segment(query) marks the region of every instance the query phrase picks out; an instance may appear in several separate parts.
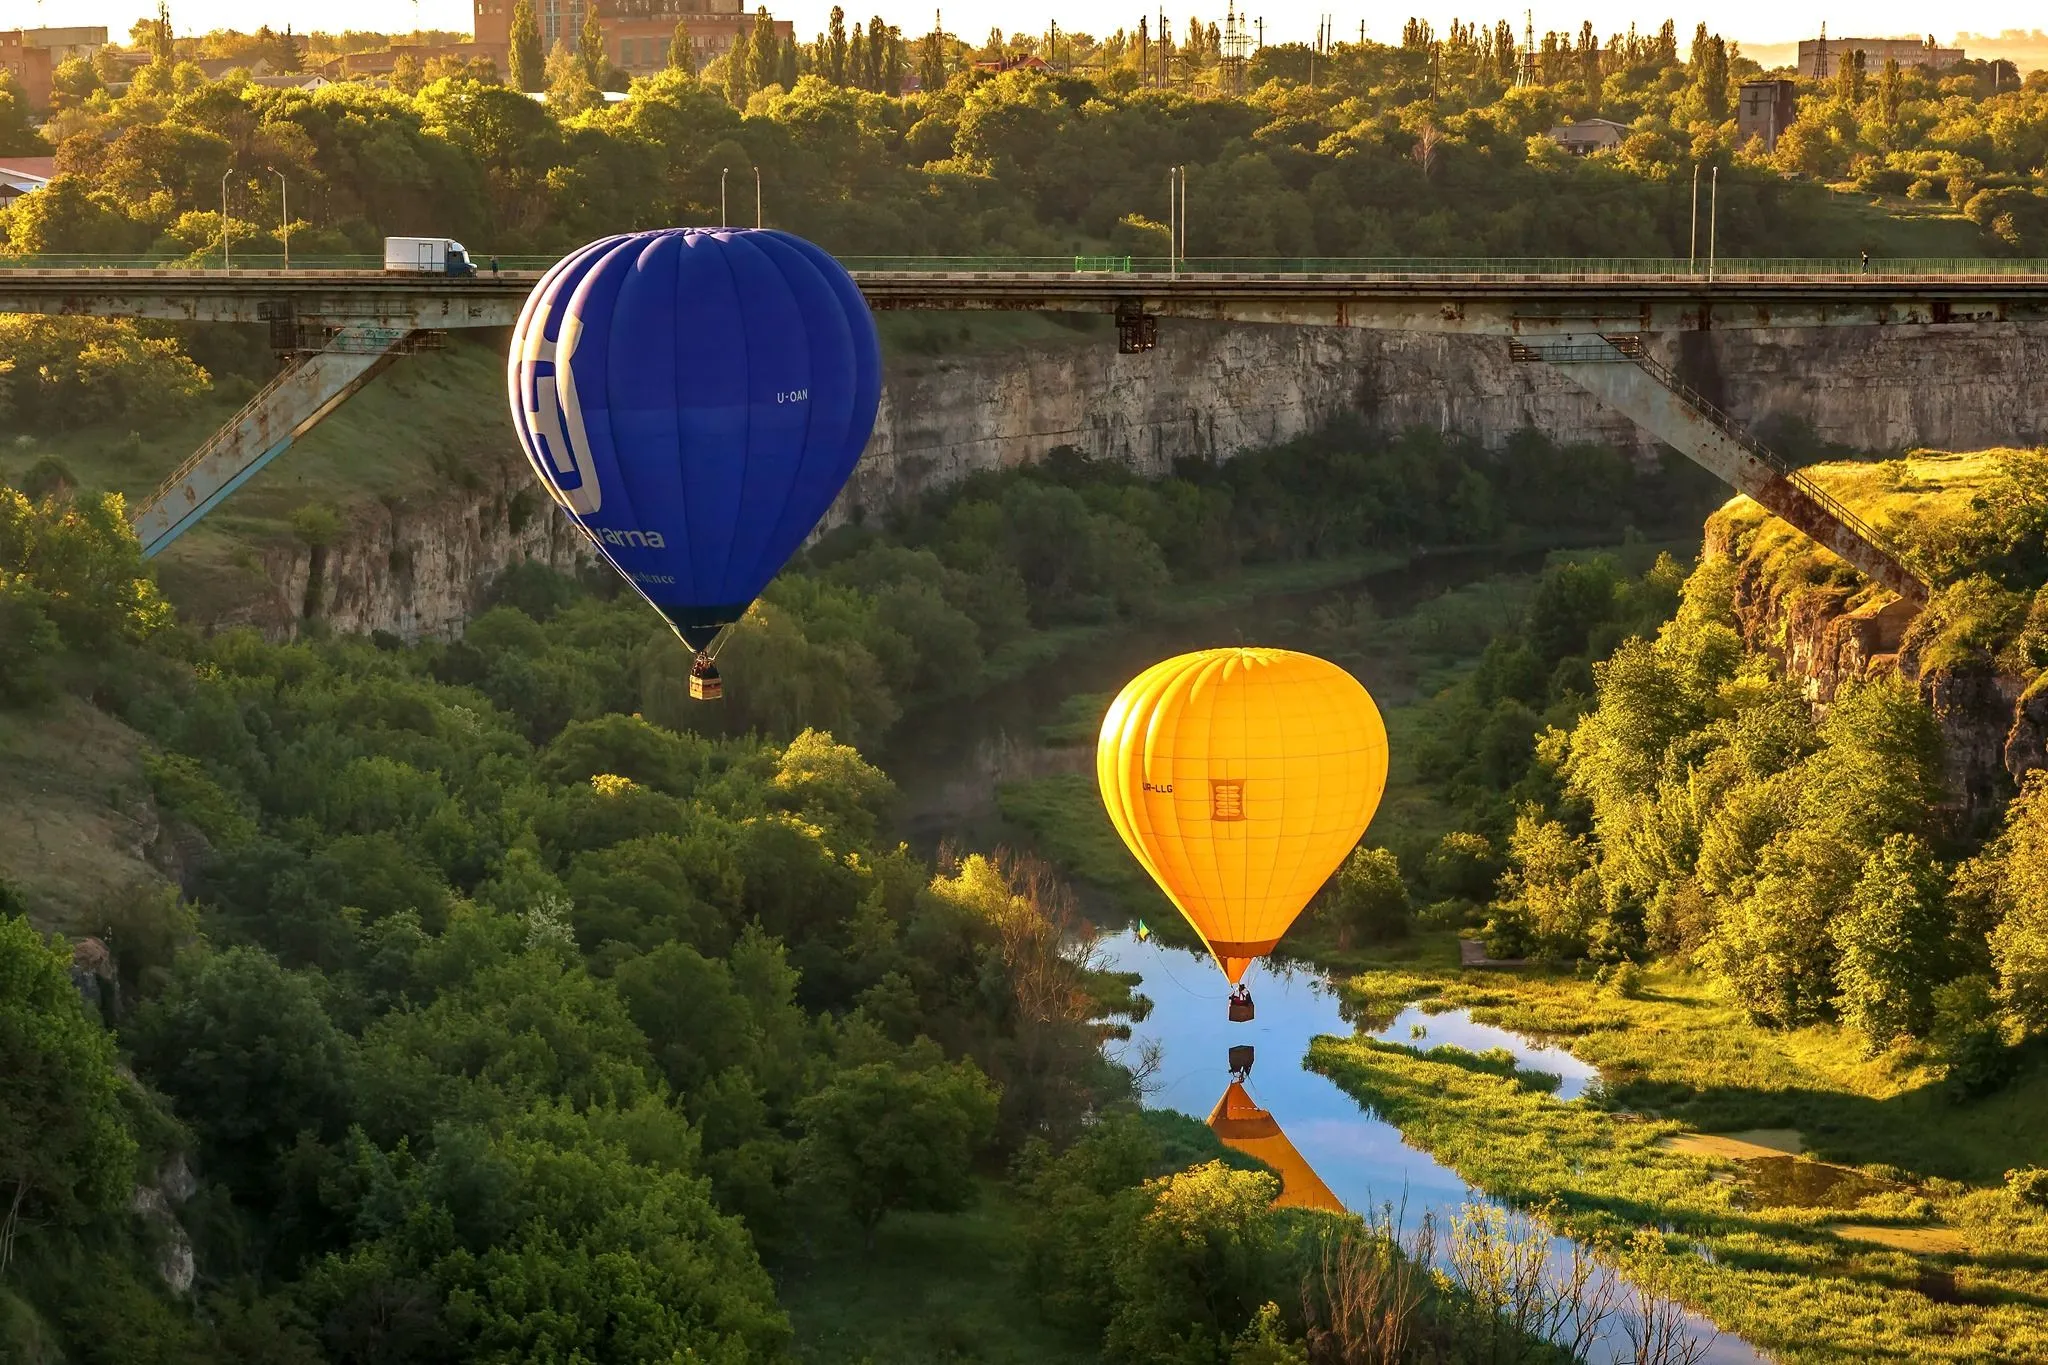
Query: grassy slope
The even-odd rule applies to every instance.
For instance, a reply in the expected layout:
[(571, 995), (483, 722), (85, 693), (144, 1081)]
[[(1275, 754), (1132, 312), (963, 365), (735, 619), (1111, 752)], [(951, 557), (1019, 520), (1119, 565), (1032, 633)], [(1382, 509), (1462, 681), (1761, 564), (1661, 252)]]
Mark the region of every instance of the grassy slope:
[(0, 879), (18, 889), (37, 912), (33, 918), (38, 930), (80, 934), (100, 932), (92, 912), (119, 891), (141, 880), (158, 879), (138, 851), (155, 827), (140, 761), (141, 737), (83, 701), (68, 697), (34, 711), (0, 710), (0, 831)]

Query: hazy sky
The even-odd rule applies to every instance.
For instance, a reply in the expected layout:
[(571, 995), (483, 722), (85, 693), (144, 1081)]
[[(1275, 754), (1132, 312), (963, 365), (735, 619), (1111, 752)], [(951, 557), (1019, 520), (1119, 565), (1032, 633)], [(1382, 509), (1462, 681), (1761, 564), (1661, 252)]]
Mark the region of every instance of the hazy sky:
[[(1782, 43), (1814, 35), (1824, 19), (1838, 36), (1889, 36), (1922, 32), (1931, 14), (1925, 4), (1893, 0), (1864, 0), (1831, 13), (1820, 7), (1741, 0), (1710, 6), (1695, 1), (1681, 8), (1644, 7), (1621, 0), (1583, 0), (1565, 7), (1537, 5), (1535, 17), (1539, 33), (1546, 28), (1576, 29), (1581, 19), (1591, 19), (1603, 34), (1624, 30), (1631, 21), (1652, 30), (1667, 16), (1678, 19), (1682, 36), (1704, 17), (1726, 36), (1755, 43)], [(262, 23), (308, 28), (411, 29), (415, 24), (467, 31), (471, 12), (467, 0), (352, 0), (347, 5), (291, 3), (287, 0), (172, 0), (174, 22), (181, 35), (219, 27), (253, 28)], [(953, 0), (942, 9), (947, 30), (978, 38), (992, 25), (1041, 29), (1050, 21), (1098, 34), (1134, 24), (1145, 11), (1137, 4), (1107, 5), (1076, 0)], [(0, 0), (0, 27), (103, 23), (117, 37), (154, 4), (120, 0)], [(1338, 36), (1355, 38), (1362, 17), (1369, 38), (1395, 40), (1407, 15), (1418, 12), (1442, 29), (1454, 15), (1488, 22), (1504, 15), (1521, 28), (1521, 8), (1506, 9), (1497, 1), (1459, 11), (1428, 5), (1330, 10)], [(1946, 43), (1958, 31), (1985, 33), (2044, 24), (2040, 0), (1966, 0), (1943, 8), (1937, 36)], [(1310, 39), (1325, 0), (1251, 0), (1252, 13), (1264, 16), (1268, 42)], [(769, 7), (779, 17), (793, 19), (802, 35), (821, 28), (833, 0), (787, 0)], [(932, 20), (931, 9), (889, 0), (880, 6), (884, 18), (910, 32), (925, 32)], [(1190, 13), (1220, 20), (1223, 6), (1212, 1), (1196, 6), (1182, 0), (1167, 12), (1178, 30)]]

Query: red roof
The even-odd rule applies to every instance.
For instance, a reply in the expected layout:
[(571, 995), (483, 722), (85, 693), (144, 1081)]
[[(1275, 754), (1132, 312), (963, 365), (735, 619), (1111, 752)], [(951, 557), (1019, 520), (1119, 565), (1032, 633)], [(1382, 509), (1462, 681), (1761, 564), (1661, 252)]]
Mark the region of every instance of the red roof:
[(0, 156), (0, 171), (47, 180), (54, 176), (54, 156), (32, 157)]

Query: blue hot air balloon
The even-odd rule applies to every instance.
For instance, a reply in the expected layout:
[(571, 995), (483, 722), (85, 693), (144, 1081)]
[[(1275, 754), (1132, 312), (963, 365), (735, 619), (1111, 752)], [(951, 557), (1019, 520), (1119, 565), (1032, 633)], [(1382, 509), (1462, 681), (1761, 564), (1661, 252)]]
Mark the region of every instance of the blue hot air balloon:
[(547, 272), (524, 305), (510, 351), (508, 379), (515, 429), (542, 483), (603, 554), (699, 655), (697, 679), (717, 677), (706, 655), (718, 633), (742, 614), (809, 534), (852, 472), (872, 430), (880, 395), (880, 353), (874, 322), (856, 285), (834, 259), (808, 241), (774, 230), (670, 229), (607, 237), (568, 256)]

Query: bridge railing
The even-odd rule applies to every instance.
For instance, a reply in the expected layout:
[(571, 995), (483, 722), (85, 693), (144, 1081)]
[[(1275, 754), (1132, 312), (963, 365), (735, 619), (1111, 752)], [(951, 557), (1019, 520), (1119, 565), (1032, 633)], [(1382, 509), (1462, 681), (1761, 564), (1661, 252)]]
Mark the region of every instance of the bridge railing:
[[(1339, 257), (1183, 258), (1110, 256), (925, 256), (846, 256), (839, 259), (851, 270), (882, 273), (997, 275), (1014, 273), (1087, 274), (1106, 272), (1152, 275), (1329, 275), (1383, 277), (1390, 280), (1453, 277), (1476, 280), (1738, 280), (1762, 277), (1919, 279), (2048, 276), (2048, 258), (2014, 258), (1840, 258), (1757, 257), (1716, 260), (1710, 274), (1705, 260), (1645, 257)], [(221, 270), (220, 256), (184, 256), (48, 254), (0, 257), (0, 270)], [(379, 271), (383, 258), (371, 255), (293, 256), (291, 270)], [(234, 270), (269, 271), (286, 268), (282, 253), (236, 252), (229, 263)], [(505, 271), (544, 270), (558, 259), (551, 255), (503, 254), (497, 260)], [(471, 258), (487, 265), (491, 254), (477, 251)]]

